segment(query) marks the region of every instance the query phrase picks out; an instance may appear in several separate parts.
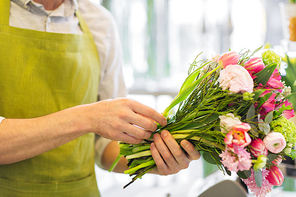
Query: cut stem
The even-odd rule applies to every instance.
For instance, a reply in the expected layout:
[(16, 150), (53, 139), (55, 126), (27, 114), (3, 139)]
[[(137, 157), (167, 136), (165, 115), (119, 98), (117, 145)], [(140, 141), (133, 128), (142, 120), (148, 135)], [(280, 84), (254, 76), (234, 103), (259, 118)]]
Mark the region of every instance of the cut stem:
[(146, 156), (150, 156), (151, 155), (151, 151), (149, 150), (141, 152), (126, 156), (126, 159), (130, 159), (142, 157)]
[(151, 166), (155, 164), (154, 160), (153, 160), (146, 162), (139, 165), (133, 168), (127, 170), (123, 172), (126, 174), (132, 174), (138, 170), (142, 168), (144, 168), (148, 166)]

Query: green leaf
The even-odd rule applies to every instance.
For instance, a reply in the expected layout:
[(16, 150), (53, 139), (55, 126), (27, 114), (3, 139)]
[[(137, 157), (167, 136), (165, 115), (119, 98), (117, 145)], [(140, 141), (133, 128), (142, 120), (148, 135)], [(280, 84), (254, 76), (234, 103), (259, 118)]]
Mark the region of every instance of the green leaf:
[(203, 154), (203, 158), (206, 159), (204, 160), (211, 164), (217, 164), (216, 160), (212, 157), (216, 157), (211, 154), (207, 152), (204, 152)]
[(200, 82), (213, 73), (217, 71), (216, 70), (220, 68), (219, 65), (218, 67), (204, 75), (196, 80), (181, 91), (179, 93), (174, 99), (168, 107), (167, 107), (163, 113), (163, 114), (166, 118), (170, 110), (178, 104), (186, 99), (192, 92)]
[(273, 118), (273, 111), (269, 112), (266, 116), (264, 121), (269, 124), (272, 122)]
[(277, 65), (276, 63), (271, 63), (273, 64), (270, 64), (264, 68), (264, 69), (254, 75), (257, 76), (254, 80), (257, 84), (259, 84), (266, 85), (272, 74), (275, 69), (276, 69)]
[(251, 134), (255, 136), (255, 137), (259, 137), (259, 133), (257, 128), (255, 124), (250, 123), (249, 125), (251, 126), (251, 131), (250, 129)]
[(254, 96), (253, 98), (256, 102), (257, 101), (259, 97), (260, 97), (262, 93), (266, 91), (265, 89), (258, 89), (253, 92)]
[(225, 168), (226, 173), (230, 176), (231, 176), (231, 171), (229, 171), (225, 166), (224, 170)]
[(240, 178), (245, 179), (249, 178), (251, 175), (251, 168), (250, 170), (238, 171), (237, 174)]
[(254, 105), (251, 105), (251, 106), (248, 111), (247, 114), (246, 118), (249, 119), (250, 119), (254, 118), (255, 114), (255, 109)]
[(219, 117), (219, 115), (218, 114), (214, 114), (210, 116), (205, 119), (202, 120), (202, 122), (192, 122), (186, 125), (185, 123), (184, 127), (180, 127), (177, 129), (182, 130), (180, 129), (184, 130), (195, 129), (206, 125), (212, 122), (217, 120)]
[(268, 93), (262, 97), (259, 98), (259, 102), (257, 108), (257, 109), (261, 107), (263, 104), (264, 103), (272, 96), (272, 92)]
[(270, 154), (266, 157), (268, 158), (267, 163), (269, 166), (272, 162), (272, 161), (278, 158), (278, 155), (274, 154)]
[(292, 158), (293, 161), (296, 157), (296, 150), (292, 149), (289, 155), (288, 153), (288, 156)]
[(188, 76), (183, 83), (179, 91), (180, 92), (181, 92), (189, 86), (196, 78), (200, 73), (202, 67), (199, 68), (195, 70), (195, 71), (188, 75)]
[(258, 171), (254, 171), (255, 181), (258, 188), (262, 187), (262, 179), (263, 181), (262, 176), (262, 171), (260, 170), (256, 170)]
[(270, 125), (268, 123), (264, 122), (259, 122), (258, 125), (259, 129), (263, 132), (265, 133), (266, 136), (270, 131)]

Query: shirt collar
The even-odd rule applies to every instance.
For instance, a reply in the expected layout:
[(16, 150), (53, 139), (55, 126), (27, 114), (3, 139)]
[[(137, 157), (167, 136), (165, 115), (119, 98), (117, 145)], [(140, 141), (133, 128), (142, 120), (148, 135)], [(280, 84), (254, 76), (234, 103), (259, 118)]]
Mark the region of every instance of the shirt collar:
[[(64, 2), (55, 10), (51, 13), (51, 16), (55, 16), (66, 17), (73, 15), (78, 8), (78, 5), (77, 0), (64, 0)], [(23, 8), (28, 10), (31, 12), (39, 12), (41, 11), (45, 12), (44, 7), (42, 6), (37, 6), (37, 4), (31, 0), (10, 0), (17, 4)]]

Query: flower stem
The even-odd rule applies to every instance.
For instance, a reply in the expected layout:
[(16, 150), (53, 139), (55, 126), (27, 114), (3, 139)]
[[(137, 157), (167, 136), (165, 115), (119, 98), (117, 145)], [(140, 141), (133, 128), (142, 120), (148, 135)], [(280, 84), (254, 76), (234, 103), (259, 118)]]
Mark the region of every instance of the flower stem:
[(126, 174), (131, 174), (142, 168), (149, 166), (151, 166), (155, 164), (154, 160), (153, 160), (146, 162), (139, 165), (133, 168), (129, 169), (123, 172)]
[[(226, 149), (224, 147), (224, 146), (217, 144), (216, 144), (212, 142), (197, 136), (194, 136), (190, 138), (192, 140), (199, 141), (207, 144), (221, 149), (222, 150)], [(175, 135), (171, 135), (176, 139), (186, 139), (186, 137), (190, 136), (187, 134), (173, 134)]]
[(109, 170), (109, 172), (112, 172), (113, 170), (116, 166), (122, 156), (123, 155), (118, 155), (118, 156), (115, 160), (111, 166)]
[(130, 155), (126, 156), (126, 159), (130, 159), (142, 157), (146, 156), (150, 156), (151, 155), (151, 151), (149, 150), (141, 152), (140, 152)]

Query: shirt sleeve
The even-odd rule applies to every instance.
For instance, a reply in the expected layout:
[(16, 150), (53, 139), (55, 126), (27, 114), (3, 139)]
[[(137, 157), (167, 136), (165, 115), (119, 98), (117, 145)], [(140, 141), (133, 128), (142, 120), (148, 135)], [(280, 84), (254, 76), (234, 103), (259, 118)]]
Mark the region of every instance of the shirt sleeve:
[[(89, 29), (93, 36), (96, 47), (99, 55), (100, 61), (101, 70), (100, 83), (98, 93), (99, 100), (110, 99), (120, 97), (126, 97), (127, 91), (124, 81), (123, 72), (123, 58), (122, 49), (120, 41), (119, 35), (116, 23), (112, 15), (109, 11), (99, 4), (88, 0), (78, 0), (78, 7), (82, 16), (87, 24)], [(102, 156), (106, 148), (111, 141), (111, 140), (98, 136), (96, 136), (95, 145), (95, 161), (98, 166), (102, 168)]]
[(0, 116), (0, 124), (5, 118)]
[(95, 163), (101, 168), (103, 168), (102, 163), (102, 157), (104, 152), (106, 148), (109, 144), (111, 142), (113, 142), (111, 140), (104, 138), (100, 136), (96, 135), (95, 146)]
[(102, 100), (119, 97), (126, 97), (127, 91), (124, 81), (123, 72), (123, 54), (118, 31), (116, 23), (111, 13), (106, 9), (102, 6), (96, 3), (92, 2), (88, 0), (79, 0), (78, 3), (81, 14), (89, 28), (92, 34), (99, 54), (101, 70), (100, 83), (98, 92), (100, 100)]

